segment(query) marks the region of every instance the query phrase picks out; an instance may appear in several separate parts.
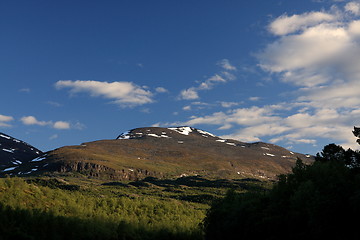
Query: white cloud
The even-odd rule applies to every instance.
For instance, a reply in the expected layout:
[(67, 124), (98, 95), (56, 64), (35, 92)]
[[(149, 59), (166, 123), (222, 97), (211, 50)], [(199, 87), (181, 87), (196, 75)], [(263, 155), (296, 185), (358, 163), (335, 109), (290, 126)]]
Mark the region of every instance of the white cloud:
[(10, 127), (12, 126), (8, 123), (14, 120), (14, 118), (10, 116), (2, 115), (0, 113), (0, 127)]
[(191, 110), (191, 106), (189, 105), (185, 106), (183, 108), (184, 111), (190, 111)]
[(112, 103), (117, 104), (122, 107), (128, 107), (145, 104), (153, 102), (152, 96), (154, 95), (143, 87), (138, 86), (131, 82), (105, 82), (89, 80), (78, 80), (74, 81), (68, 80), (59, 80), (55, 85), (57, 89), (70, 88), (70, 93), (73, 94), (81, 92), (88, 92), (91, 96), (96, 97), (100, 96), (109, 99), (113, 99)]
[(236, 67), (232, 66), (229, 61), (230, 60), (224, 59), (217, 63), (217, 65), (220, 65), (223, 69), (227, 70), (219, 73), (217, 73), (212, 76), (201, 82), (195, 87), (191, 87), (187, 89), (182, 90), (179, 95), (179, 99), (186, 100), (191, 100), (198, 99), (200, 98), (198, 93), (199, 91), (210, 90), (214, 88), (217, 84), (221, 83), (225, 83), (236, 79), (236, 76), (229, 71), (236, 71)]
[(199, 84), (198, 89), (199, 90), (208, 90), (213, 88), (215, 84), (220, 83), (225, 83), (228, 81), (225, 78), (217, 74), (215, 74), (215, 75), (209, 78), (205, 81)]
[(50, 120), (49, 122), (44, 121), (40, 121), (38, 120), (33, 116), (25, 116), (21, 118), (21, 122), (25, 125), (35, 125), (44, 126), (49, 125), (51, 124)]
[(218, 130), (234, 129), (232, 134), (224, 135), (220, 137), (234, 139), (247, 142), (260, 141), (265, 137), (272, 143), (295, 144), (309, 144), (313, 146), (317, 145), (317, 139), (327, 139), (342, 145), (345, 147), (357, 148), (358, 146), (351, 131), (357, 120), (360, 119), (360, 110), (355, 110), (351, 111), (345, 110), (340, 111), (332, 108), (304, 109), (298, 111), (292, 111), (297, 107), (297, 103), (287, 103), (292, 109), (285, 107), (285, 104), (275, 105), (269, 105), (262, 107), (241, 108), (225, 112), (218, 112), (208, 115), (199, 117), (193, 116), (188, 121), (176, 124), (193, 126), (200, 125), (214, 125), (219, 126)]
[(192, 100), (200, 98), (199, 97), (197, 91), (198, 90), (194, 88), (190, 88), (188, 89), (182, 90), (180, 94), (180, 99), (188, 100)]
[(169, 91), (163, 87), (158, 87), (154, 90), (159, 93), (165, 93)]
[(301, 15), (294, 15), (290, 16), (284, 15), (274, 20), (269, 26), (269, 31), (274, 34), (277, 35), (285, 35), (316, 25), (320, 23), (332, 21), (336, 19), (336, 16), (327, 13), (321, 12), (308, 12), (310, 13), (305, 13)]
[(49, 121), (41, 121), (36, 118), (37, 117), (31, 116), (25, 116), (20, 119), (20, 121), (25, 125), (33, 125), (44, 126), (48, 126), (52, 128), (60, 130), (69, 129), (73, 128), (74, 129), (79, 129), (79, 130), (83, 129), (84, 125), (80, 123), (77, 123), (73, 125), (66, 121), (55, 121), (57, 122)]
[[(218, 130), (231, 130), (232, 133), (221, 137), (232, 138), (244, 141), (268, 141), (282, 145), (307, 144), (311, 146), (316, 146), (333, 142), (347, 148), (359, 148), (356, 139), (352, 133), (353, 126), (360, 126), (360, 21), (357, 15), (357, 4), (347, 4), (345, 8), (334, 6), (328, 11), (324, 10), (320, 12), (307, 12), (302, 14), (290, 16), (284, 15), (274, 20), (268, 27), (270, 33), (274, 34), (275, 39), (267, 44), (256, 56), (260, 67), (266, 75), (271, 77), (274, 81), (279, 80), (294, 87), (286, 102), (278, 104), (235, 109), (197, 116), (193, 116), (186, 121), (175, 124), (182, 125), (211, 125), (216, 126)], [(222, 107), (233, 107), (237, 105), (224, 103)], [(193, 87), (194, 90), (199, 91), (199, 87)], [(224, 79), (229, 80), (222, 75)]]
[(352, 14), (356, 15), (360, 15), (360, 3), (358, 2), (350, 2), (345, 5), (345, 10), (352, 13)]
[[(354, 57), (353, 48), (353, 43), (347, 31), (344, 27), (340, 27), (330, 24), (321, 24), (305, 30), (299, 34), (287, 36), (283, 37), (267, 46), (263, 52), (258, 55), (260, 63), (260, 65), (264, 70), (276, 73), (285, 73), (284, 78), (294, 82), (296, 85), (306, 85), (309, 81), (302, 82), (301, 79), (294, 79), (291, 77), (291, 73), (295, 72), (295, 77), (299, 72), (304, 75), (306, 74), (311, 76), (320, 71), (321, 74), (315, 74), (327, 77), (320, 82), (328, 81), (331, 75), (328, 72), (331, 66), (337, 66), (341, 67), (344, 58)], [(324, 70), (319, 71), (319, 68)]]
[(272, 142), (287, 141), (292, 144), (301, 143), (316, 144), (316, 139), (327, 139), (347, 147), (358, 148), (351, 130), (354, 125), (358, 125), (360, 101), (359, 91), (360, 87), (360, 64), (359, 60), (360, 52), (360, 21), (356, 18), (360, 10), (360, 2), (351, 2), (346, 4), (344, 10), (335, 6), (329, 11), (305, 13), (300, 15), (284, 16), (274, 20), (269, 26), (270, 32), (279, 37), (267, 45), (258, 55), (259, 65), (264, 71), (279, 77), (281, 81), (301, 87), (295, 92), (293, 101), (289, 103), (293, 110), (283, 114), (288, 115), (281, 118), (278, 122), (279, 126), (288, 126), (290, 130), (272, 138)]
[(221, 100), (220, 105), (225, 108), (229, 108), (240, 105), (241, 104), (243, 103), (241, 102), (230, 102), (222, 101)]
[(55, 134), (51, 136), (50, 135), (49, 140), (53, 140), (58, 138), (59, 137), (58, 134)]
[(252, 101), (258, 101), (262, 98), (260, 97), (249, 97), (249, 100)]
[(231, 71), (235, 71), (238, 69), (230, 63), (228, 59), (222, 59), (222, 60), (218, 62), (218, 65), (222, 67), (223, 69)]
[(53, 128), (58, 129), (70, 129), (70, 123), (63, 121), (58, 121), (53, 124)]
[(191, 125), (189, 126), (201, 124), (220, 125), (222, 129), (227, 129), (231, 125), (235, 125), (250, 126), (260, 124), (267, 122), (274, 122), (279, 120), (279, 118), (273, 114), (273, 109), (277, 108), (274, 106), (267, 106), (263, 108), (254, 106), (250, 108), (241, 108), (233, 110), (226, 112), (217, 112), (207, 116), (202, 117), (198, 117), (194, 116), (189, 120), (183, 123), (182, 125)]

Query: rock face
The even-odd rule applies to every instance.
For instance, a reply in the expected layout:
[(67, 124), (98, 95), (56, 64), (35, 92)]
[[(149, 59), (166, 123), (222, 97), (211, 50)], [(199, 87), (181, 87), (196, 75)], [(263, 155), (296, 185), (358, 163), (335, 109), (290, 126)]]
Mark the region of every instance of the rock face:
[(80, 173), (90, 177), (95, 177), (120, 180), (138, 180), (149, 176), (161, 178), (199, 175), (214, 178), (242, 178), (247, 177), (269, 179), (274, 179), (277, 175), (289, 172), (299, 157), (306, 163), (311, 163), (314, 157), (292, 152), (276, 145), (261, 142), (253, 143), (246, 143), (229, 139), (223, 139), (203, 130), (190, 127), (162, 128), (154, 127), (147, 127), (134, 129), (119, 135), (115, 140), (106, 140), (84, 143), (78, 146), (67, 146), (46, 153), (40, 157), (31, 161), (26, 169), (16, 169), (11, 173), (18, 174), (31, 173), (56, 172), (62, 174)]
[(15, 170), (24, 164), (26, 164), (35, 158), (39, 157), (43, 154), (40, 150), (24, 142), (3, 133), (0, 133), (0, 173), (6, 173)]

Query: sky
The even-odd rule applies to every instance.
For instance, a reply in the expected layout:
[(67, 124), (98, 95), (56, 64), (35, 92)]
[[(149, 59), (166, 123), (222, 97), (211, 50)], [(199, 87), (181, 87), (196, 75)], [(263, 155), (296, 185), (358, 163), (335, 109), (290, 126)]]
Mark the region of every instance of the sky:
[(75, 145), (96, 140), (113, 139), (123, 132), (134, 128), (155, 126), (160, 127), (189, 126), (201, 129), (222, 137), (248, 142), (261, 141), (278, 145), (299, 153), (317, 154), (326, 144), (335, 143), (347, 148), (359, 149), (352, 132), (353, 127), (360, 125), (360, 1), (332, 0), (199, 0), (195, 1), (157, 0), (105, 0), (101, 1), (85, 0), (40, 1), (15, 0), (0, 2), (0, 131), (27, 142), (43, 151), (47, 151), (67, 145)]

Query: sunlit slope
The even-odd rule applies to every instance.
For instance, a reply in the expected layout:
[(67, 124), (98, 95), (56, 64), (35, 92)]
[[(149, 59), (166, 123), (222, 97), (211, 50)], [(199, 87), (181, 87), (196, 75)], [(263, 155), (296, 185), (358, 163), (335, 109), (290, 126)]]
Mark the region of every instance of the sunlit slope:
[(32, 163), (31, 169), (38, 169), (38, 173), (49, 171), (64, 173), (76, 172), (95, 177), (129, 180), (141, 179), (148, 176), (159, 177), (176, 177), (190, 175), (199, 175), (220, 178), (242, 178), (247, 177), (266, 178), (274, 178), (279, 174), (288, 172), (295, 163), (296, 159), (299, 158), (306, 162), (312, 162), (312, 157), (292, 152), (278, 146), (265, 143), (247, 143), (220, 138), (210, 133), (190, 127), (166, 128), (147, 127), (134, 129), (121, 135), (116, 140), (104, 140), (85, 143), (78, 146), (71, 146), (63, 147), (47, 153), (37, 161)]

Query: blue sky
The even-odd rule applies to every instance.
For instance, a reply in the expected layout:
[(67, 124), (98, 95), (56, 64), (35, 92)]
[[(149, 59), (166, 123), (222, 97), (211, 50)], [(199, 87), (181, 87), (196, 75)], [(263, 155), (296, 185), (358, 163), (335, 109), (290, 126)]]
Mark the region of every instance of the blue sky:
[(0, 131), (26, 141), (44, 151), (67, 145), (103, 139), (112, 139), (130, 129), (147, 126), (171, 126), (188, 125), (211, 132), (216, 135), (248, 142), (262, 141), (276, 144), (298, 152), (315, 154), (327, 143), (341, 144), (345, 147), (358, 148), (351, 131), (354, 125), (360, 125), (360, 59), (360, 2), (335, 0), (276, 0), (222, 1), (218, 0), (180, 1), (165, 0), (153, 1), (138, 0), (126, 1), (19, 1), (0, 2), (0, 67), (1, 90), (0, 97)]

